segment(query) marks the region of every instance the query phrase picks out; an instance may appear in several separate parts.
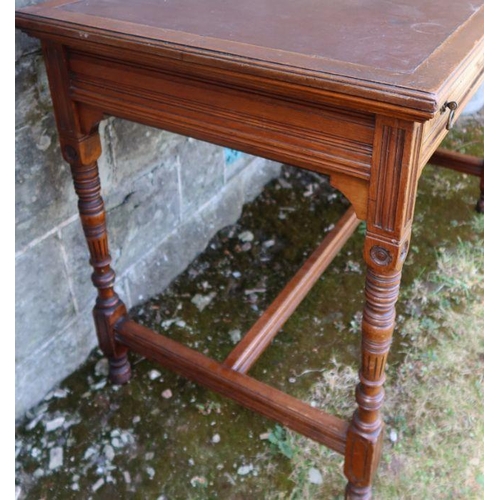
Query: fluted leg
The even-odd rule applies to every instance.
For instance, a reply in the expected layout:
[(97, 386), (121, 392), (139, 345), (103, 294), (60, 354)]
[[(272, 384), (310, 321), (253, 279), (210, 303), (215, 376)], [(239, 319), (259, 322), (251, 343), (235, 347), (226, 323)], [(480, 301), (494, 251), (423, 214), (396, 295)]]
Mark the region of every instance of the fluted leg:
[(128, 381), (131, 375), (130, 365), (127, 359), (127, 348), (115, 341), (114, 326), (118, 320), (126, 316), (127, 310), (113, 288), (115, 274), (110, 265), (111, 261), (108, 249), (104, 204), (100, 193), (101, 189), (97, 161), (101, 153), (101, 148), (98, 127), (103, 115), (102, 110), (74, 102), (70, 93), (70, 76), (68, 56), (66, 48), (55, 41), (44, 41), (42, 45), (62, 153), (66, 161), (70, 164), (75, 190), (78, 197), (78, 208), (83, 229), (90, 253), (90, 263), (93, 268), (92, 281), (98, 292), (93, 313), (100, 347), (110, 362), (110, 378), (113, 383), (122, 384)]
[(367, 272), (365, 291), (366, 298), (362, 326), (362, 361), (359, 375), (360, 381), (356, 391), (356, 399), (358, 407), (353, 417), (348, 434), (346, 450), (345, 473), (349, 481), (346, 490), (346, 499), (371, 499), (371, 484), (380, 458), (383, 434), (383, 423), (380, 412), (384, 397), (385, 365), (391, 342), (395, 317), (395, 305), (398, 295), (401, 273), (393, 272), (383, 275), (369, 268)]
[(109, 360), (110, 369), (109, 374), (110, 380), (116, 384), (124, 384), (130, 379), (131, 373), (130, 363), (127, 358), (127, 348), (115, 342), (113, 327), (117, 320), (125, 316), (128, 312), (113, 288), (115, 274), (111, 266), (111, 258), (109, 253), (104, 205), (100, 192), (101, 188), (96, 158), (100, 152), (99, 138), (96, 132), (86, 138), (79, 138), (77, 145), (66, 143), (63, 147), (64, 156), (71, 166), (75, 190), (78, 197), (78, 206), (82, 225), (90, 254), (90, 263), (93, 268), (92, 281), (98, 292), (95, 306), (93, 312), (100, 347)]
[(348, 430), (345, 455), (345, 474), (348, 480), (346, 499), (372, 499), (372, 484), (381, 455), (383, 438), (383, 423), (381, 412), (384, 396), (385, 366), (391, 343), (395, 320), (395, 306), (398, 298), (402, 267), (409, 250), (412, 223), (419, 169), (418, 156), (422, 130), (420, 125), (389, 117), (377, 117), (367, 215), (367, 229), (364, 248), (364, 257), (367, 267), (365, 290), (365, 302), (362, 325), (360, 382), (356, 390), (357, 409), (354, 414)]

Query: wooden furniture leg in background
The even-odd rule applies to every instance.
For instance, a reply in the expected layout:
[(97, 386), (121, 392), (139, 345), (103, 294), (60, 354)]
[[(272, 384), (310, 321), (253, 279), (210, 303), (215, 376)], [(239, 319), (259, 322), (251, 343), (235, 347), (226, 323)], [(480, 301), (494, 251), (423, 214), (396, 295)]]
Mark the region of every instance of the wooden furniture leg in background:
[(480, 213), (484, 213), (484, 159), (440, 148), (432, 156), (429, 162), (434, 165), (451, 169), (460, 172), (480, 177), (480, 196), (476, 205), (476, 211)]
[(101, 147), (98, 126), (103, 114), (93, 108), (74, 103), (69, 96), (69, 80), (65, 49), (58, 44), (44, 43), (43, 47), (50, 87), (59, 134), (62, 153), (66, 161), (70, 164), (75, 190), (78, 197), (78, 207), (81, 221), (90, 254), (90, 263), (93, 268), (92, 281), (98, 292), (93, 314), (100, 348), (108, 359), (110, 367), (109, 376), (112, 383), (124, 385), (131, 377), (131, 368), (127, 356), (128, 349), (114, 339), (114, 327), (117, 321), (127, 315), (126, 307), (113, 289), (115, 274), (111, 266), (111, 258), (109, 253), (104, 204), (102, 197), (97, 161), (101, 153)]
[[(90, 254), (90, 263), (93, 268), (92, 281), (98, 292), (93, 314), (100, 348), (109, 360), (109, 377), (111, 382), (115, 384), (124, 384), (131, 378), (131, 369), (127, 354), (128, 349), (114, 340), (114, 326), (117, 321), (126, 316), (127, 312), (125, 306), (114, 290), (115, 273), (111, 266), (111, 258), (109, 254), (104, 205), (100, 192), (101, 188), (96, 158), (100, 155), (99, 138), (96, 132), (88, 136), (80, 138), (74, 146), (62, 138), (65, 159), (70, 163), (76, 193), (78, 197), (78, 206), (82, 225)], [(84, 156), (89, 152), (90, 156)]]
[(483, 161), (480, 182), (480, 196), (476, 205), (476, 211), (479, 213), (484, 213), (484, 163)]

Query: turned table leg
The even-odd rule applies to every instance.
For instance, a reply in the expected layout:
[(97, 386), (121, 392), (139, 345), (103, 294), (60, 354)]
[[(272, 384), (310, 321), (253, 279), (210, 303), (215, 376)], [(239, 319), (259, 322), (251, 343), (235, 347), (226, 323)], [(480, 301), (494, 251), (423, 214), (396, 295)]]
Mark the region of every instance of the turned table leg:
[[(127, 312), (125, 307), (113, 288), (115, 274), (111, 266), (111, 258), (109, 254), (104, 205), (100, 192), (101, 189), (97, 162), (92, 155), (87, 160), (70, 144), (65, 144), (64, 138), (62, 138), (64, 156), (70, 164), (76, 193), (78, 197), (78, 205), (81, 222), (90, 254), (90, 263), (93, 268), (92, 281), (98, 292), (96, 303), (93, 312), (100, 348), (109, 360), (109, 377), (112, 383), (123, 384), (130, 380), (131, 372), (130, 364), (127, 358), (127, 348), (114, 341), (114, 325), (118, 319), (125, 317)], [(78, 140), (78, 149), (88, 151), (93, 150), (98, 138), (97, 133)], [(100, 151), (100, 147), (95, 149)]]
[(93, 268), (92, 281), (98, 292), (96, 303), (93, 312), (100, 348), (109, 360), (110, 368), (109, 377), (112, 382), (118, 384), (126, 383), (130, 379), (131, 373), (130, 363), (127, 358), (127, 348), (115, 340), (114, 325), (127, 315), (126, 308), (114, 290), (115, 273), (111, 267), (111, 259), (109, 254), (104, 205), (100, 192), (101, 190), (97, 161), (101, 153), (101, 147), (98, 126), (102, 118), (102, 112), (98, 109), (73, 101), (70, 92), (70, 84), (69, 63), (66, 49), (57, 43), (47, 41), (42, 44), (62, 153), (66, 161), (70, 164), (75, 190), (78, 197), (78, 208), (83, 229), (90, 253), (90, 263)]
[(362, 356), (360, 374), (360, 382), (356, 390), (356, 399), (358, 407), (354, 415), (348, 432), (346, 450), (345, 473), (349, 481), (346, 490), (346, 499), (371, 499), (371, 484), (377, 468), (381, 453), (383, 433), (383, 423), (380, 412), (384, 397), (383, 384), (385, 380), (384, 371), (393, 333), (395, 316), (395, 306), (398, 296), (401, 275), (399, 271), (382, 274), (368, 267), (366, 279), (365, 293), (366, 299), (362, 324)]
[(365, 302), (362, 325), (360, 382), (356, 390), (357, 409), (354, 414), (347, 435), (344, 472), (348, 480), (345, 496), (348, 500), (359, 499), (367, 500), (372, 498), (372, 483), (381, 456), (383, 437), (383, 423), (381, 412), (384, 396), (385, 366), (391, 343), (395, 320), (395, 306), (398, 298), (402, 267), (408, 253), (416, 194), (418, 174), (418, 156), (422, 130), (420, 125), (389, 117), (377, 117), (366, 220), (367, 226), (364, 248), (364, 257), (367, 267), (365, 287)]

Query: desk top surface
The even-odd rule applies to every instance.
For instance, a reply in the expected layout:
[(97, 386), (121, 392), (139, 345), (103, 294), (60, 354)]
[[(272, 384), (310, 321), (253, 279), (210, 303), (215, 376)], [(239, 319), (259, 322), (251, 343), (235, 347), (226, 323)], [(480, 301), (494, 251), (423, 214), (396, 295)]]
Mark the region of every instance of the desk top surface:
[(81, 39), (89, 36), (92, 41), (99, 35), (118, 37), (135, 47), (162, 46), (226, 59), (232, 57), (240, 63), (271, 66), (275, 70), (292, 73), (300, 72), (331, 81), (341, 79), (392, 87), (424, 93), (435, 93), (483, 39), (483, 0), (394, 0), (255, 0), (249, 1), (229, 0), (54, 0), (18, 11), (17, 26), (34, 28), (38, 37), (41, 31), (51, 36), (60, 32)]

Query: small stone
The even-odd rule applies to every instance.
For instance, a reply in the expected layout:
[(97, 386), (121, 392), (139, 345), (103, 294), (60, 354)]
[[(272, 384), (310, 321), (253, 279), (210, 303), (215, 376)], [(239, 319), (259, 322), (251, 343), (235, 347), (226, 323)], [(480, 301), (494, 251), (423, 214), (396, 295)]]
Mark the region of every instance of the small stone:
[(94, 371), (97, 376), (107, 376), (109, 373), (109, 362), (107, 358), (101, 358), (96, 364), (94, 368)]
[(95, 492), (99, 489), (105, 484), (105, 480), (102, 478), (101, 478), (93, 484), (91, 488), (93, 492)]
[(170, 318), (172, 319), (165, 320), (161, 323), (161, 327), (166, 330), (168, 330), (169, 329), (171, 325), (176, 325), (181, 328), (185, 328), (187, 325), (185, 321), (179, 318)]
[(242, 338), (241, 335), (242, 334), (241, 330), (237, 329), (234, 329), (229, 332), (229, 335), (231, 339), (234, 344), (238, 343), (241, 339)]
[(147, 473), (151, 479), (155, 476), (155, 469), (151, 467), (147, 467), (146, 470)]
[(244, 291), (245, 295), (249, 296), (250, 295), (254, 295), (260, 293), (264, 293), (266, 292), (266, 288), (262, 287), (257, 287), (259, 288), (247, 289)]
[(263, 242), (262, 246), (265, 248), (269, 248), (275, 245), (275, 240), (271, 239), (272, 240), (268, 240), (264, 242)]
[(246, 242), (241, 246), (241, 250), (242, 252), (246, 252), (250, 250), (252, 247), (251, 243), (250, 242)]
[(294, 383), (296, 382), (296, 378), (295, 377), (291, 377), (288, 379), (290, 383)]
[(129, 472), (127, 471), (123, 471), (123, 474), (124, 480), (126, 484), (130, 484), (131, 482), (131, 477)]
[(43, 414), (40, 414), (32, 420), (26, 425), (26, 429), (29, 430), (31, 430), (35, 428), (38, 423), (42, 420), (43, 416)]
[(259, 435), (259, 439), (264, 440), (268, 440), (270, 435), (270, 433), (268, 432), (264, 432), (266, 433), (262, 433)]
[(160, 377), (161, 377), (162, 373), (157, 370), (153, 369), (148, 374), (149, 379), (153, 381)]
[(115, 448), (121, 448), (125, 445), (124, 444), (121, 439), (117, 438), (119, 437), (113, 437), (111, 441), (111, 445)]
[(49, 432), (53, 431), (57, 429), (63, 425), (65, 421), (65, 417), (59, 417), (47, 422), (45, 422), (45, 427), (47, 432)]
[(41, 468), (37, 468), (33, 473), (33, 477), (38, 478), (40, 478), (44, 476), (45, 475), (45, 471)]
[(80, 489), (79, 484), (75, 482), (76, 483), (71, 483), (73, 484), (69, 487), (74, 491), (79, 491)]
[(107, 379), (105, 378), (99, 382), (95, 384), (91, 385), (91, 389), (94, 390), (99, 390), (105, 387), (107, 383)]
[(86, 460), (92, 456), (93, 455), (97, 453), (97, 451), (95, 448), (91, 447), (90, 447), (85, 451), (83, 459)]
[(166, 399), (170, 399), (173, 395), (172, 391), (169, 389), (165, 389), (161, 394), (162, 397)]
[(108, 461), (112, 461), (113, 460), (115, 456), (115, 452), (113, 447), (109, 444), (106, 444), (104, 447), (104, 454), (106, 458)]
[(315, 185), (311, 184), (310, 183), (307, 187), (306, 191), (303, 194), (304, 197), (309, 197), (314, 193), (314, 189)]
[(133, 425), (134, 424), (137, 424), (139, 421), (140, 423), (141, 417), (139, 416), (134, 416), (132, 420)]
[(238, 235), (239, 240), (243, 243), (250, 242), (254, 240), (254, 236), (252, 232), (250, 231), (244, 231)]
[(320, 471), (316, 468), (310, 468), (308, 472), (308, 479), (310, 483), (320, 485), (323, 483), (323, 479)]
[(145, 457), (145, 460), (152, 460), (154, 457), (155, 453), (153, 452), (147, 452), (144, 457)]
[(52, 391), (48, 393), (47, 394), (44, 398), (44, 401), (48, 401), (48, 400), (52, 399), (53, 395), (54, 397), (54, 392)]
[(190, 482), (193, 487), (201, 486), (203, 487), (207, 485), (207, 481), (206, 478), (200, 476), (196, 476), (192, 478), (191, 478)]
[(278, 181), (279, 185), (283, 188), (287, 189), (291, 189), (293, 187), (292, 184), (285, 180), (286, 179), (279, 178)]
[(36, 447), (33, 447), (31, 451), (31, 456), (34, 458), (38, 458), (41, 454), (42, 453), (40, 449)]
[(63, 462), (63, 448), (61, 447), (55, 447), (50, 450), (50, 452), (49, 469), (52, 470), (56, 469), (62, 466)]
[(234, 278), (240, 278), (241, 276), (241, 272), (237, 271), (235, 271), (231, 273)]
[(240, 475), (246, 475), (253, 471), (253, 464), (249, 464), (249, 465), (240, 466), (237, 471), (237, 474)]
[(198, 309), (201, 312), (210, 304), (216, 295), (216, 292), (211, 292), (210, 294), (206, 295), (197, 294), (193, 297), (191, 301)]
[(398, 438), (398, 435), (396, 430), (392, 429), (391, 430), (389, 434), (390, 441), (394, 443), (397, 442)]
[(127, 431), (125, 431), (121, 433), (120, 437), (124, 444), (133, 444), (135, 440), (133, 435), (129, 432)]
[(176, 323), (176, 322), (178, 318), (175, 318), (171, 319), (165, 320), (161, 322), (161, 327), (166, 330), (173, 324)]
[(221, 438), (219, 434), (215, 434), (212, 438), (212, 443), (216, 444), (220, 442), (221, 440)]
[(254, 293), (250, 293), (247, 297), (248, 297), (248, 301), (252, 304), (255, 305), (258, 300), (258, 295)]
[(35, 144), (37, 148), (41, 151), (45, 151), (50, 147), (51, 143), (51, 138), (50, 136), (43, 133), (42, 134), (36, 144)]
[(45, 414), (48, 410), (49, 406), (47, 403), (44, 403), (35, 408), (34, 413), (34, 417)]
[(64, 388), (59, 388), (54, 391), (54, 397), (59, 399), (64, 398), (68, 395), (70, 391), (68, 389)]

